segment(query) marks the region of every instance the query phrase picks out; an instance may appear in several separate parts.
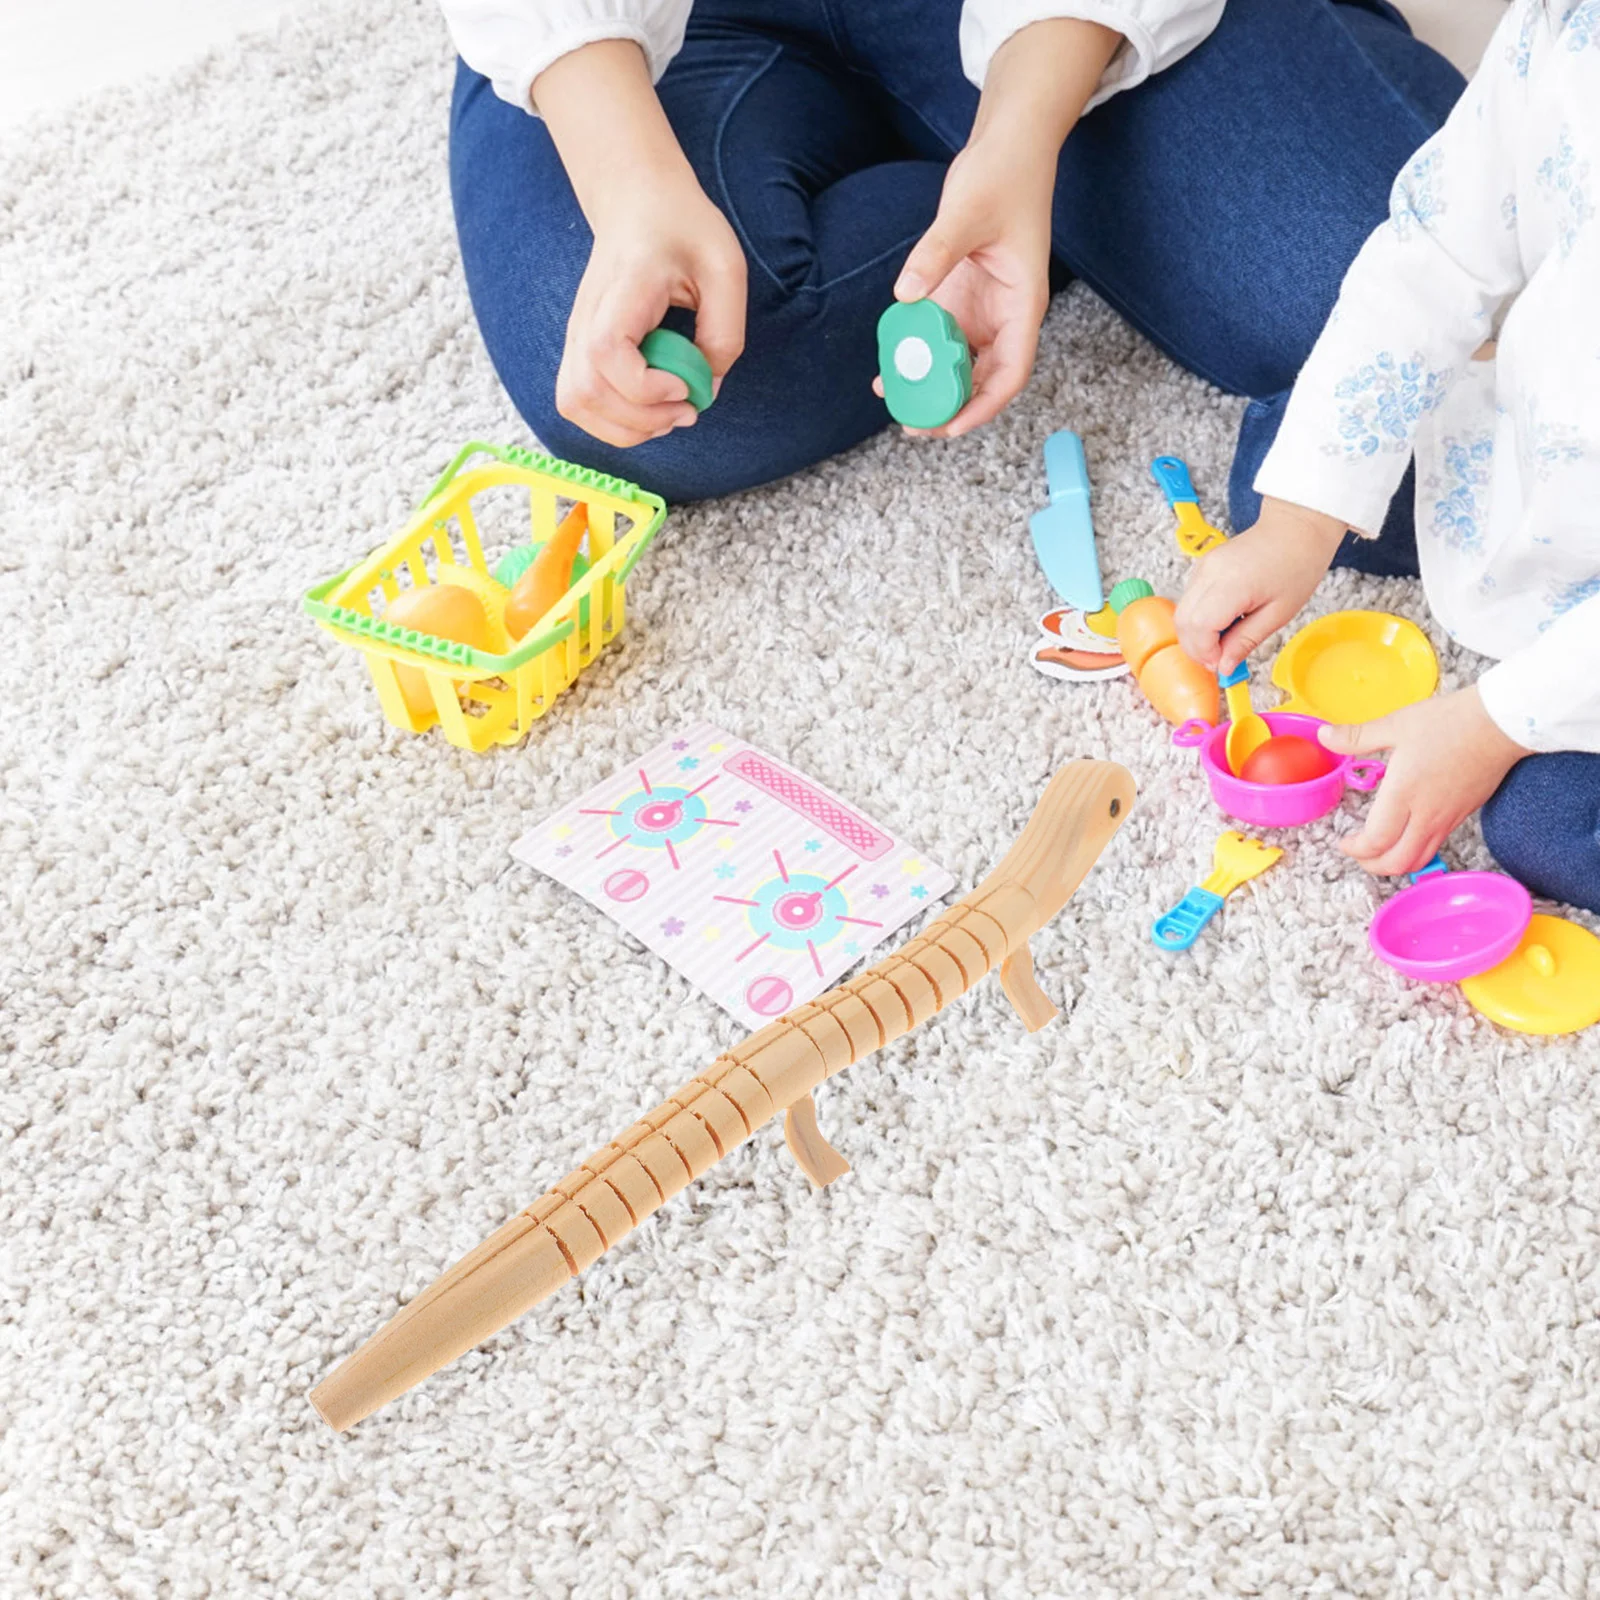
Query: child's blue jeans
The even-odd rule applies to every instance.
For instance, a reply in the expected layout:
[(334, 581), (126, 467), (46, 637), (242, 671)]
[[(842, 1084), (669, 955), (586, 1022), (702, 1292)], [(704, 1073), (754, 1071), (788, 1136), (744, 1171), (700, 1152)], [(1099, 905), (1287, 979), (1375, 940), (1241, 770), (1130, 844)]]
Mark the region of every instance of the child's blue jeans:
[[(658, 85), (664, 108), (704, 188), (732, 221), (749, 259), (747, 344), (714, 405), (693, 427), (624, 452), (602, 444), (557, 415), (553, 393), (567, 321), (592, 238), (543, 123), (496, 98), (486, 80), (462, 66), (452, 107), (451, 182), (465, 273), (485, 343), (510, 396), (546, 449), (647, 485), (673, 502), (717, 495), (779, 478), (856, 444), (889, 422), (870, 386), (876, 367), (875, 324), (909, 249), (933, 220), (947, 164), (967, 139), (979, 95), (961, 72), (956, 36), (961, 0), (696, 0), (684, 45)], [(1385, 212), (1394, 174), (1444, 118), (1463, 85), (1453, 67), (1411, 35), (1385, 0), (1231, 0), (1215, 33), (1179, 63), (1090, 113), (1067, 141), (1059, 166), (1053, 233), (1056, 283), (1079, 276), (1174, 359), (1227, 390), (1265, 399), (1287, 390), (1331, 308), (1346, 266)]]

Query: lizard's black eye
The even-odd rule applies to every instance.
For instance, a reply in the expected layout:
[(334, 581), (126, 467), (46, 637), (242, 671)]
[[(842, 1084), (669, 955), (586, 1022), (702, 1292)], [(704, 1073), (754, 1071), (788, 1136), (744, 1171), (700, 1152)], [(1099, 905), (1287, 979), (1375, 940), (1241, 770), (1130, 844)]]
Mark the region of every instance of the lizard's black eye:
[(1110, 801), (1109, 816), (1113, 819), (1117, 818), (1120, 814), (1121, 810), (1121, 804), (1120, 799), (1114, 798)]

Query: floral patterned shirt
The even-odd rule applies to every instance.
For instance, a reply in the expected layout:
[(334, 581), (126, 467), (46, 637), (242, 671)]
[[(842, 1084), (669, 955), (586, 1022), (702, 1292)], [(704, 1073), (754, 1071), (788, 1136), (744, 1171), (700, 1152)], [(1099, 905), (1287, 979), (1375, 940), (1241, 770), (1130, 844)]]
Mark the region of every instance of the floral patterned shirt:
[[(1282, 429), (1256, 480), (1257, 491), (1342, 518), (1360, 533), (1375, 535), (1414, 451), (1417, 465), (1416, 521), (1420, 567), (1430, 608), (1453, 639), (1496, 661), (1478, 683), (1487, 711), (1508, 735), (1530, 749), (1600, 751), (1600, 226), (1600, 0), (1515, 0), (1459, 106), (1396, 181), (1389, 220), (1370, 237), (1346, 277), (1336, 309), (1295, 385)], [(1500, 320), (1495, 359), (1472, 359)]]

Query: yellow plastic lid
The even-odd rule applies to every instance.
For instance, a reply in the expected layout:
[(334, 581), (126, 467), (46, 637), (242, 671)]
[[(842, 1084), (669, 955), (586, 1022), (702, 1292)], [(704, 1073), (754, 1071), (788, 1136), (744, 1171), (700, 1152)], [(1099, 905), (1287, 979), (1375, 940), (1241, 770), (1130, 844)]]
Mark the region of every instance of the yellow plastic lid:
[(1332, 723), (1347, 724), (1370, 721), (1430, 696), (1438, 684), (1438, 665), (1434, 650), (1422, 631), (1407, 619), (1383, 612), (1354, 610), (1327, 614), (1297, 631), (1278, 654), (1272, 669), (1272, 683), (1287, 692), (1290, 699), (1273, 710), (1303, 713)]
[(1528, 1034), (1555, 1035), (1574, 1032), (1600, 1021), (1600, 938), (1572, 921), (1548, 915), (1534, 915), (1517, 949), (1503, 962), (1483, 974), (1463, 980), (1460, 987), (1473, 1007), (1499, 1025)]

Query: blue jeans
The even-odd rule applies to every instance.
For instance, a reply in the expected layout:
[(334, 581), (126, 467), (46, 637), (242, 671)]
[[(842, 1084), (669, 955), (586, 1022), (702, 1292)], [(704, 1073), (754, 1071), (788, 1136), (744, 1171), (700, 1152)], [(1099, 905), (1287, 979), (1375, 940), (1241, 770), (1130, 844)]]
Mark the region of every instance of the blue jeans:
[[(959, 67), (956, 0), (697, 0), (683, 48), (658, 85), (665, 111), (706, 191), (731, 220), (749, 259), (747, 344), (714, 405), (693, 427), (625, 451), (602, 444), (555, 413), (554, 388), (566, 322), (593, 240), (543, 123), (496, 98), (486, 80), (461, 66), (452, 107), (450, 176), (463, 262), (476, 316), (499, 376), (535, 435), (552, 452), (648, 485), (672, 502), (723, 494), (788, 475), (862, 441), (889, 422), (870, 385), (876, 369), (875, 326), (908, 251), (934, 218), (947, 164), (967, 139), (979, 97)], [(1330, 310), (1346, 266), (1385, 212), (1394, 174), (1444, 118), (1463, 85), (1453, 67), (1413, 38), (1385, 0), (1230, 0), (1215, 34), (1175, 66), (1090, 113), (1068, 139), (1060, 160), (1053, 216), (1053, 279), (1081, 278), (1176, 361), (1225, 389), (1267, 401), (1287, 390)], [(1265, 447), (1257, 425), (1243, 442), (1259, 457)]]
[[(1600, 753), (1560, 752), (1529, 756), (1518, 762), (1482, 809), (1484, 838), (1499, 865), (1538, 895), (1600, 913)], [(1384, 577), (1419, 575), (1414, 518), (1414, 481), (1409, 470), (1376, 541), (1347, 536), (1333, 564)]]

